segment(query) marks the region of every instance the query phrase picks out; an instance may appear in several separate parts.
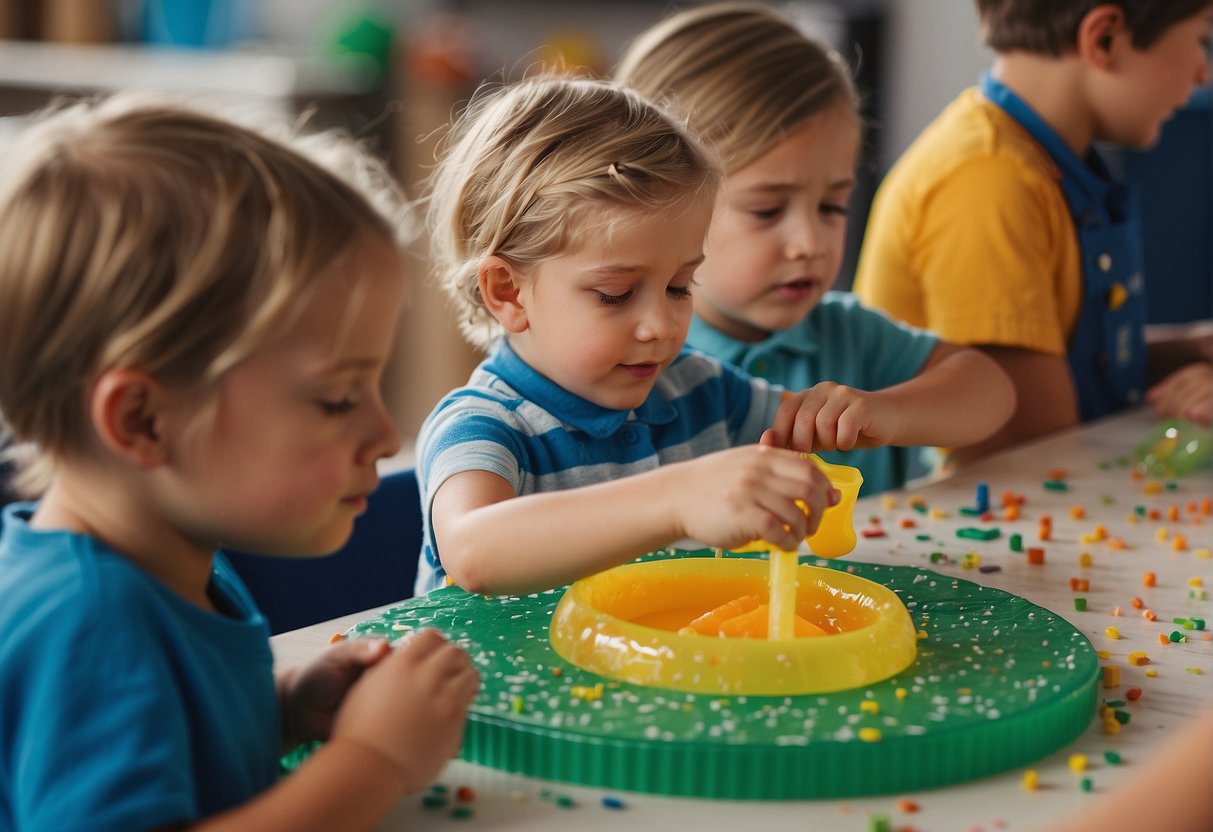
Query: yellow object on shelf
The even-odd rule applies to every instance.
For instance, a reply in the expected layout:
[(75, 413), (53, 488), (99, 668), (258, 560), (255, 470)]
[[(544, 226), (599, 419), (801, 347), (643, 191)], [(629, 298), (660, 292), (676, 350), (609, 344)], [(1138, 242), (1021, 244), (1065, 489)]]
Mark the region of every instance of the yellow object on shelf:
[[(814, 453), (808, 456), (826, 476), (841, 495), (840, 503), (825, 510), (816, 532), (806, 538), (806, 543), (815, 556), (826, 558), (834, 558), (847, 554), (855, 548), (856, 538), (853, 522), (853, 512), (863, 478), (858, 468), (825, 462)], [(773, 551), (776, 547), (763, 540), (757, 540), (736, 548), (732, 551), (745, 552)]]
[[(762, 639), (763, 602), (769, 602), (769, 564), (759, 559), (676, 558), (623, 565), (575, 582), (559, 601), (553, 614), (549, 634), (553, 648), (564, 659), (588, 671), (630, 683), (687, 691), (726, 694), (787, 695), (835, 691), (871, 684), (903, 671), (917, 656), (916, 632), (905, 606), (892, 590), (864, 578), (835, 569), (798, 564), (794, 615), (803, 621), (800, 631), (813, 637)], [(689, 626), (717, 609), (731, 604), (725, 629), (742, 637), (702, 634)]]

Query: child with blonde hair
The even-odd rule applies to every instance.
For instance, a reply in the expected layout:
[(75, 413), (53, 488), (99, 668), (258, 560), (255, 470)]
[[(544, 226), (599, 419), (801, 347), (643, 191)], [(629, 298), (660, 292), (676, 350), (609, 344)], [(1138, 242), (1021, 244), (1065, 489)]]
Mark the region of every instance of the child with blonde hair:
[[(685, 537), (724, 548), (759, 538), (794, 549), (839, 495), (805, 456), (817, 435), (851, 430), (845, 413), (822, 414), (802, 393), (791, 394), (683, 347), (719, 172), (696, 138), (641, 95), (606, 82), (541, 76), (479, 96), (456, 123), (433, 176), (430, 219), (440, 276), (459, 307), (465, 334), (491, 352), (464, 387), (444, 397), (424, 424), (416, 446), (426, 528), (417, 591), (429, 591), (448, 579), (471, 592), (516, 593), (557, 586)], [(897, 420), (886, 413), (867, 427), (876, 438), (897, 434)]]
[[(184, 106), (122, 96), (63, 107), (40, 118), (6, 157), (0, 188), (0, 407), (8, 429), (47, 478), (40, 500), (4, 508), (0, 556), (0, 828), (7, 830), (369, 829), (400, 795), (423, 787), (457, 749), (477, 678), (465, 653), (430, 630), (391, 648), (384, 641), (358, 640), (339, 645), (308, 666), (273, 674), (268, 626), (218, 547), (291, 555), (328, 553), (342, 546), (377, 482), (376, 463), (400, 445), (378, 391), (403, 294), (397, 201), (384, 170), (335, 141), (276, 139)], [(313, 738), (328, 742), (294, 773), (278, 783), (282, 749)]]
[(717, 195), (701, 264), (695, 273), (694, 312), (687, 344), (788, 388), (808, 388), (802, 418), (813, 427), (807, 436), (827, 461), (855, 466), (863, 472), (865, 494), (903, 485), (907, 478), (914, 445), (962, 446), (985, 438), (1009, 416), (1013, 400), (1009, 382), (993, 362), (976, 351), (947, 343), (924, 331), (902, 326), (859, 304), (852, 295), (830, 291), (842, 259), (861, 130), (856, 97), (846, 67), (779, 12), (757, 4), (729, 2), (696, 7), (667, 18), (639, 36), (621, 58), (615, 79), (669, 105), (721, 157), (726, 173)]

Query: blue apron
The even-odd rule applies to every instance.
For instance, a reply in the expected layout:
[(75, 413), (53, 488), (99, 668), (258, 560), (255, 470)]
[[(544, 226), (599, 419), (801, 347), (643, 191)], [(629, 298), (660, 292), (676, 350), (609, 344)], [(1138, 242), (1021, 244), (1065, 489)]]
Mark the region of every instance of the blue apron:
[(1140, 222), (1133, 195), (1125, 184), (1115, 182), (1094, 149), (1081, 161), (1062, 140), (1024, 101), (987, 72), (981, 77), (981, 93), (1023, 127), (1050, 156), (1062, 175), (1061, 184), (1074, 222), (1081, 254), (1083, 292), (1078, 318), (1069, 343), (1067, 357), (1076, 390), (1081, 420), (1085, 421), (1109, 414), (1141, 399), (1146, 380), (1145, 320), (1146, 314), (1142, 267)]

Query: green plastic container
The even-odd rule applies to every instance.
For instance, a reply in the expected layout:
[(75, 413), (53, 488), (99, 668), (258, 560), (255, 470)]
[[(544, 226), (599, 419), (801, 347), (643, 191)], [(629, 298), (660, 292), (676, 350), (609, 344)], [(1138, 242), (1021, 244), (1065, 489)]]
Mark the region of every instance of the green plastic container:
[(1159, 423), (1136, 448), (1135, 457), (1142, 471), (1156, 477), (1173, 477), (1184, 476), (1199, 470), (1209, 470), (1213, 459), (1213, 434), (1208, 430), (1186, 420), (1170, 419)]

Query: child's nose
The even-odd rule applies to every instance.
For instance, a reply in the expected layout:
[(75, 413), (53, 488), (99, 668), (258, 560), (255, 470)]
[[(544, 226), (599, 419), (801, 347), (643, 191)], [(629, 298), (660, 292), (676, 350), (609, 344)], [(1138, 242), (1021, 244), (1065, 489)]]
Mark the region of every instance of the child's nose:
[(367, 431), (367, 440), (363, 443), (359, 461), (363, 464), (373, 464), (381, 459), (393, 456), (400, 451), (402, 444), (401, 437), (382, 400), (378, 400), (373, 409)]
[(675, 312), (669, 308), (668, 303), (657, 303), (650, 306), (642, 317), (637, 328), (637, 336), (640, 341), (661, 340), (673, 337), (677, 331), (678, 324)]
[(785, 255), (789, 260), (808, 259), (814, 256), (817, 250), (818, 236), (817, 231), (811, 222), (801, 222), (793, 225), (789, 231), (785, 244)]

